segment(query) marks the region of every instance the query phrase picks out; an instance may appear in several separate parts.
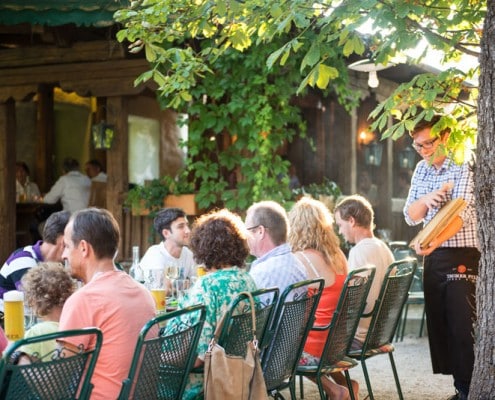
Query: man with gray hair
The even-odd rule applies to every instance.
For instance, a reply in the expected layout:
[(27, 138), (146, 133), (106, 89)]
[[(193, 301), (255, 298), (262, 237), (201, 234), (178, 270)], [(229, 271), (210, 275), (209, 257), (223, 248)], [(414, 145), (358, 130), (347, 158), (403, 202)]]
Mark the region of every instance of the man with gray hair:
[(289, 225), (286, 210), (279, 204), (272, 201), (264, 201), (253, 204), (247, 211), (245, 223), (248, 234), (250, 253), (258, 258), (252, 263), (250, 273), (259, 288), (278, 287), (281, 293), (290, 285), (307, 279), (306, 270), (292, 252), (287, 240), (288, 230)]

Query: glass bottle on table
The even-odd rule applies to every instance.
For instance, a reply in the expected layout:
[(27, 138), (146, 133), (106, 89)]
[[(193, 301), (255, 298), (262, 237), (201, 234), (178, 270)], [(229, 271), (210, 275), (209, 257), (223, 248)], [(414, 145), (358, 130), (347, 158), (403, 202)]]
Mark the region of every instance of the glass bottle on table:
[(129, 271), (130, 276), (140, 283), (144, 283), (144, 272), (142, 268), (139, 263), (140, 259), (139, 250), (139, 246), (133, 246), (132, 249), (132, 264)]

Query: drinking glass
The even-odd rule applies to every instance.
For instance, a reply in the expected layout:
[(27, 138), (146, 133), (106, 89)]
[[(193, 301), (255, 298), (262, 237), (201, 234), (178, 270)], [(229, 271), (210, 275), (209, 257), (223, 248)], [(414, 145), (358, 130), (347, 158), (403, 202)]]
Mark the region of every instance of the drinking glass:
[(166, 309), (166, 289), (164, 283), (164, 270), (161, 268), (157, 268), (146, 271), (145, 279), (145, 283), (147, 287), (150, 291), (155, 301), (156, 309), (158, 313), (164, 312)]
[(23, 338), (25, 331), (24, 308), (24, 293), (20, 291), (15, 290), (9, 291), (4, 294), (4, 328), (6, 336), (9, 341), (15, 341)]
[(174, 296), (175, 288), (175, 287), (174, 283), (177, 278), (179, 278), (179, 272), (180, 274), (179, 267), (176, 265), (170, 264), (165, 267), (165, 272), (166, 276), (169, 281), (168, 290), (169, 288), (170, 295), (170, 299), (172, 303), (176, 303), (176, 300)]
[(179, 279), (175, 280), (174, 285), (175, 294), (177, 301), (181, 301), (190, 286), (190, 281), (187, 279)]

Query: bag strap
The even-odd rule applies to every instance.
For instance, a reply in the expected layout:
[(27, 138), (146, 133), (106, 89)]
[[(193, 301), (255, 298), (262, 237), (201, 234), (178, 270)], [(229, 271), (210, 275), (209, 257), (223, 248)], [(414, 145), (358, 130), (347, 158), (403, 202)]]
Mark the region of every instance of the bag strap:
[[(248, 299), (250, 303), (251, 307), (252, 324), (253, 340), (257, 348), (256, 327), (256, 323), (255, 304), (253, 296), (250, 292), (245, 291), (238, 294), (241, 295), (245, 295)], [(218, 342), (219, 337), (223, 327), (227, 313), (224, 314), (221, 319), (216, 328), (213, 336), (212, 341)]]

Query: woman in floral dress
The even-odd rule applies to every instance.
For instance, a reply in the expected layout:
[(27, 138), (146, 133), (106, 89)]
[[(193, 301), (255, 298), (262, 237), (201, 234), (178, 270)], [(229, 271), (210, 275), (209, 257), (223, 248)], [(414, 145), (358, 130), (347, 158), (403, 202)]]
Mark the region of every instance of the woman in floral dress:
[[(257, 290), (256, 285), (248, 273), (244, 270), (246, 258), (249, 254), (245, 229), (241, 219), (236, 215), (224, 209), (200, 217), (193, 226), (190, 245), (196, 262), (203, 265), (207, 272), (206, 275), (200, 277), (179, 304), (179, 308), (183, 308), (197, 304), (204, 304), (206, 308), (206, 319), (198, 344), (195, 367), (203, 366), (205, 353), (214, 334), (217, 325), (231, 302), (240, 292)], [(186, 388), (183, 399), (193, 399), (203, 391), (203, 375), (192, 373)]]

